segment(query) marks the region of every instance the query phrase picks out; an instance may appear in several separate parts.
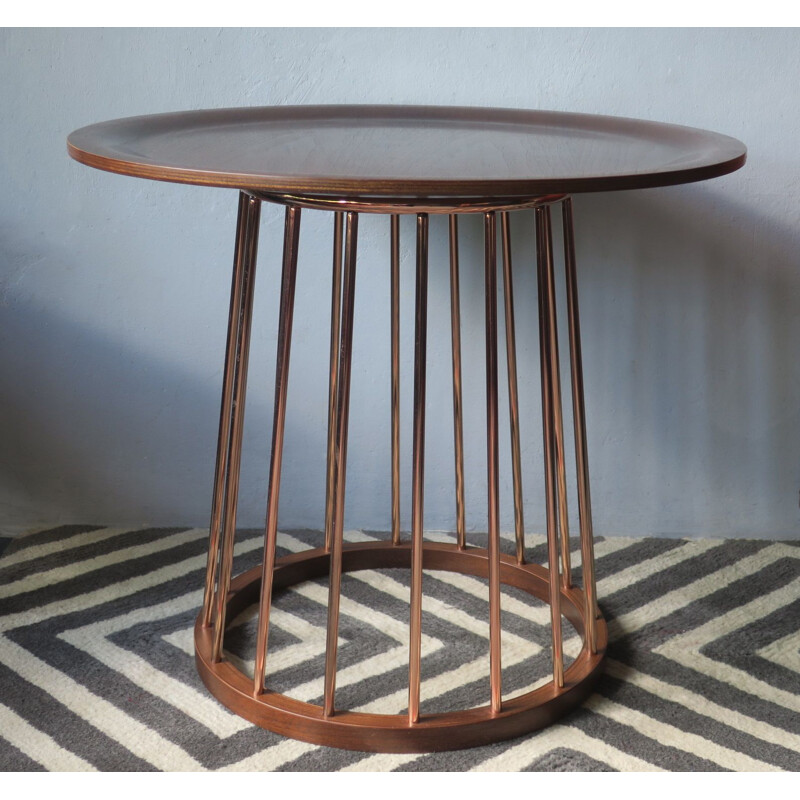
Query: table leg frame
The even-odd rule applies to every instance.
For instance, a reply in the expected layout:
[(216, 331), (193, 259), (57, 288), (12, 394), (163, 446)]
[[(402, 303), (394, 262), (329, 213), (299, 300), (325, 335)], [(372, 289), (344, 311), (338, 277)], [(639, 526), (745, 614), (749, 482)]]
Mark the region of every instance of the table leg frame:
[[(276, 369), (275, 401), (263, 565), (231, 579), (250, 332), (261, 198), (244, 192), (240, 194), (204, 602), (195, 627), (196, 661), (202, 680), (222, 703), (256, 724), (291, 737), (323, 745), (379, 752), (420, 752), (476, 746), (511, 737), (548, 725), (587, 696), (602, 669), (608, 631), (597, 606), (572, 208), (570, 197), (546, 198), (534, 204), (548, 567), (526, 562), (524, 530), (509, 208), (483, 209), (485, 243), (488, 547), (468, 546), (465, 532), (457, 214), (450, 212), (449, 225), (456, 509), (456, 542), (436, 545), (424, 540), (424, 455), (429, 211), (447, 213), (433, 207), (417, 213), (417, 253), (411, 541), (400, 539), (399, 500), (399, 216), (410, 209), (391, 208), (392, 472), (392, 529), (389, 541), (355, 545), (343, 541), (344, 506), (359, 212), (372, 210), (361, 200), (356, 209), (335, 210), (332, 283), (325, 524), (324, 545), (279, 559), (275, 557), (282, 457), (302, 198), (287, 200)], [(408, 713), (402, 715), (368, 714), (335, 708), (336, 658), (342, 573), (355, 570), (399, 567), (411, 570)], [(423, 569), (443, 569), (488, 579), (490, 662), (486, 706), (441, 714), (422, 714), (423, 694), (421, 643)], [(318, 707), (269, 690), (267, 650), (272, 592), (325, 574), (330, 576), (323, 704)], [(502, 698), (500, 597), (502, 585), (514, 586), (551, 605), (553, 679), (545, 685), (518, 697)], [(582, 570), (581, 587), (574, 584), (570, 558), (551, 207), (561, 206)], [(498, 213), (503, 276), (502, 308), (505, 319), (516, 553), (514, 558), (500, 552), (498, 421)], [(249, 679), (224, 656), (224, 632), (229, 621), (254, 602), (259, 608), (254, 676)], [(584, 642), (579, 654), (565, 669), (562, 639), (562, 614), (572, 623)]]
[(225, 599), (230, 585), (235, 528), (247, 374), (261, 203), (259, 199), (240, 192), (234, 262), (223, 383), (208, 555), (202, 620), (205, 627), (214, 626), (214, 661), (220, 661), (225, 618)]

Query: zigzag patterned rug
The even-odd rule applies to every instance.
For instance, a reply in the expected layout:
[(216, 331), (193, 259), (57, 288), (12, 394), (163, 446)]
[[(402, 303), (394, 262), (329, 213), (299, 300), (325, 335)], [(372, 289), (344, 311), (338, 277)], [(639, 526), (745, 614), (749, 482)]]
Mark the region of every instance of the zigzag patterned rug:
[[(324, 748), (289, 740), (256, 727), (232, 714), (207, 693), (194, 670), (191, 629), (201, 601), (207, 532), (195, 529), (127, 530), (68, 525), (15, 538), (0, 559), (0, 771), (290, 770), (709, 771), (800, 770), (800, 550), (798, 544), (751, 540), (597, 539), (598, 594), (611, 631), (607, 672), (591, 700), (548, 729), (516, 740), (460, 752), (416, 755), (377, 755)], [(408, 583), (405, 570), (351, 573), (343, 579), (337, 706), (391, 713), (403, 711), (405, 700)], [(488, 638), (486, 584), (463, 575), (424, 573), (422, 712), (486, 703), (488, 695)], [(268, 674), (269, 686), (313, 702), (322, 694), (326, 581), (305, 583), (276, 597)], [(503, 590), (503, 687), (508, 697), (545, 678), (549, 664), (546, 606), (526, 610), (513, 590)], [(227, 642), (232, 660), (252, 657), (252, 618), (246, 614), (236, 621)], [(254, 565), (260, 557), (261, 532), (239, 532), (235, 573)], [(282, 553), (320, 544), (320, 533), (297, 530), (279, 537)], [(545, 560), (544, 539), (529, 537), (531, 559)], [(579, 643), (565, 624), (567, 654)], [(376, 536), (353, 531), (345, 538), (364, 541)]]

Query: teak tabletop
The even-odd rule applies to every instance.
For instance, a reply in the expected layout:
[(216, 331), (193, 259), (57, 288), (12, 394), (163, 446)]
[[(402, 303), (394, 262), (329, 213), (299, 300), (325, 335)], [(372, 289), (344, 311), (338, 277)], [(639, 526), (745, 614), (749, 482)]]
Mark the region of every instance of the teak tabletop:
[(427, 106), (329, 106), (321, 105), (206, 110), (139, 116), (100, 123), (74, 131), (68, 139), (69, 154), (80, 162), (104, 170), (150, 179), (272, 192), (284, 191), (408, 197), (521, 196), (644, 188), (699, 181), (729, 173), (744, 165), (747, 148), (734, 138), (694, 128), (624, 118), (549, 111)]

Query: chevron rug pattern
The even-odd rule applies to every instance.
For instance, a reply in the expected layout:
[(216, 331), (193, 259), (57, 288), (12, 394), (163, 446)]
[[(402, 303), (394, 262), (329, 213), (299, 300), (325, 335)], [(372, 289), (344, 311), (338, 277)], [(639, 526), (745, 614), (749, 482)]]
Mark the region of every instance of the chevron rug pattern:
[[(597, 539), (598, 596), (611, 631), (607, 671), (591, 700), (548, 729), (510, 742), (452, 753), (397, 755), (354, 753), (289, 740), (256, 727), (232, 714), (207, 693), (194, 670), (192, 632), (204, 578), (206, 531), (196, 529), (122, 529), (70, 526), (28, 533), (13, 540), (0, 558), (0, 771), (190, 771), (203, 770), (254, 771), (449, 771), (727, 771), (800, 770), (800, 545), (757, 540)], [(397, 714), (405, 705), (408, 582), (404, 570), (353, 573), (343, 578), (337, 706)], [(488, 695), (488, 608), (486, 586), (481, 580), (447, 573), (424, 573), (422, 712), (486, 704)], [(321, 696), (327, 585), (323, 580), (300, 585), (276, 598), (269, 649), (268, 685), (312, 702)], [(506, 698), (545, 680), (549, 666), (547, 610), (510, 590), (503, 590), (503, 685)], [(226, 646), (246, 670), (253, 651), (253, 616), (245, 614), (233, 624)], [(255, 565), (260, 557), (261, 531), (239, 531), (235, 573)], [(319, 545), (319, 532), (295, 531), (280, 534), (281, 553)], [(545, 561), (544, 538), (528, 539), (530, 558)], [(566, 651), (574, 653), (580, 641), (565, 623)], [(353, 530), (345, 538), (361, 542), (382, 536)]]

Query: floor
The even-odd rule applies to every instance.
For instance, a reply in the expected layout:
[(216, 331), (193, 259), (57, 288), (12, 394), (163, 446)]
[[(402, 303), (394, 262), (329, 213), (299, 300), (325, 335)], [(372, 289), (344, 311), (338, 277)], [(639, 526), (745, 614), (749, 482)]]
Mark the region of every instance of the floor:
[[(500, 771), (719, 771), (800, 770), (800, 544), (752, 540), (596, 539), (598, 592), (610, 635), (606, 672), (593, 697), (546, 730), (514, 740), (463, 751), (414, 755), (375, 755), (307, 745), (255, 727), (227, 711), (204, 688), (195, 669), (192, 634), (205, 576), (206, 529), (113, 529), (94, 526), (63, 526), (14, 537), (0, 560), (0, 771), (71, 770)], [(337, 702), (342, 707), (401, 714), (407, 702), (408, 571), (363, 571), (343, 576)], [(486, 703), (488, 689), (487, 588), (484, 581), (454, 574), (425, 572), (423, 612), (423, 714)], [(312, 703), (320, 699), (324, 664), (327, 580), (303, 583), (275, 597), (268, 674), (270, 687)], [(549, 611), (509, 588), (503, 591), (503, 691), (508, 698), (547, 677), (551, 669)], [(234, 621), (226, 636), (226, 657), (248, 669), (254, 655), (254, 616), (247, 611)], [(237, 537), (236, 574), (257, 565), (263, 549), (262, 530), (240, 530)], [(322, 534), (314, 531), (282, 531), (278, 537), (279, 556), (316, 545)], [(545, 538), (530, 535), (528, 553), (532, 562), (547, 558)], [(565, 623), (565, 655), (575, 657), (581, 641)], [(378, 534), (348, 530), (352, 541), (370, 541)], [(578, 581), (579, 550), (576, 541), (572, 556)], [(470, 543), (485, 547), (485, 536), (470, 535)]]

